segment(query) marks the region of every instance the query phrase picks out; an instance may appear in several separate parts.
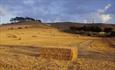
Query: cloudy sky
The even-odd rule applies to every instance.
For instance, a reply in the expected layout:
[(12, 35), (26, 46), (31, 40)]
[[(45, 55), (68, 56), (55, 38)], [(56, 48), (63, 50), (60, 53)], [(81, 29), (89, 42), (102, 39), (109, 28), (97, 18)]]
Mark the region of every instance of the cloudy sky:
[(111, 23), (115, 23), (115, 0), (0, 0), (0, 22), (4, 23), (9, 22), (9, 19), (13, 17), (20, 16), (24, 17), (26, 16), (42, 20), (44, 22), (57, 22), (62, 21), (79, 22), (92, 22), (94, 19), (94, 22), (101, 22), (106, 23), (104, 22)]

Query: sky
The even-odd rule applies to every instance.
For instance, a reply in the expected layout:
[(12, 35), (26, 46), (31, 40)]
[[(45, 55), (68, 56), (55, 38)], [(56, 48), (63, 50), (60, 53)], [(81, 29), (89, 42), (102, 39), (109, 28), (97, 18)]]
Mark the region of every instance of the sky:
[(115, 0), (0, 0), (0, 23), (8, 23), (11, 17), (12, 18), (17, 16), (22, 17), (30, 17), (41, 20), (43, 22), (81, 22), (85, 23), (89, 22), (102, 23), (111, 23), (115, 24)]

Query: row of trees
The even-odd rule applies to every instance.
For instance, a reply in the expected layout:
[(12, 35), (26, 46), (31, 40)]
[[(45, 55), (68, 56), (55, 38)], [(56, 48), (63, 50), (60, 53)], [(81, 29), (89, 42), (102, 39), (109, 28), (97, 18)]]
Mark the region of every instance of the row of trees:
[(109, 27), (102, 29), (101, 27), (97, 26), (85, 26), (85, 25), (82, 27), (76, 27), (74, 26), (70, 27), (70, 30), (75, 31), (84, 31), (97, 32), (103, 32), (101, 31), (106, 32), (111, 32), (113, 29)]
[(77, 34), (75, 33), (79, 34), (91, 36), (115, 36), (115, 32), (113, 28), (109, 27), (101, 28), (103, 27), (94, 25), (88, 26), (84, 25), (84, 26), (79, 27), (73, 26), (69, 28), (71, 29), (67, 30), (64, 30), (67, 32)]
[(14, 17), (16, 18), (11, 18), (10, 20), (11, 22), (15, 22), (28, 21), (36, 21), (41, 22), (41, 20), (37, 20), (33, 18), (29, 17)]

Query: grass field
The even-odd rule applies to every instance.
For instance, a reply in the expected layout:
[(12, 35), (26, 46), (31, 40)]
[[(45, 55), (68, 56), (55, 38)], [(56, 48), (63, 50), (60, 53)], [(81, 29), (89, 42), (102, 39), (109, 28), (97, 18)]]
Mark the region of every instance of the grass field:
[[(0, 32), (0, 70), (115, 70), (115, 38), (106, 38), (92, 37), (76, 35), (72, 34), (68, 34), (63, 32), (58, 31), (57, 29), (51, 28), (26, 28), (22, 29), (4, 30), (1, 29)], [(58, 60), (50, 59), (43, 58), (36, 55), (37, 51), (37, 47), (29, 48), (31, 47), (18, 47), (20, 46), (11, 47), (8, 45), (18, 45), (39, 46), (51, 46), (58, 47), (60, 46), (78, 47), (79, 52), (78, 53), (78, 58), (77, 63), (73, 63), (69, 61)], [(6, 45), (8, 46), (3, 46)]]

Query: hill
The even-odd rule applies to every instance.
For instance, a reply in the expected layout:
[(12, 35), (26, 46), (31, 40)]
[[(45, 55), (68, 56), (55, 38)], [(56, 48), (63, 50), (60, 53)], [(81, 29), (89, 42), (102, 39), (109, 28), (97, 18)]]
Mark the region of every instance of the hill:
[(28, 28), (50, 28), (48, 25), (41, 22), (33, 21), (22, 21), (24, 22), (20, 22), (12, 23), (4, 24), (0, 25), (0, 28), (3, 29), (15, 29)]
[(110, 36), (109, 37), (115, 36), (115, 24), (111, 24), (97, 23), (82, 23), (68, 22), (59, 22), (55, 23), (46, 23), (53, 27), (59, 29), (61, 31), (74, 34), (77, 34), (91, 36), (96, 36), (101, 37), (99, 36), (104, 37)]
[(86, 26), (92, 26), (92, 25), (94, 26), (98, 26), (102, 28), (109, 27), (114, 28), (115, 30), (115, 24), (111, 24), (101, 23), (83, 23), (69, 22), (58, 22), (54, 23), (46, 23), (52, 26), (61, 30), (71, 29), (69, 28), (73, 26), (77, 27), (81, 27), (85, 25)]
[[(0, 69), (5, 70), (41, 70), (64, 70), (94, 70), (114, 70), (115, 68), (115, 46), (115, 39), (114, 37), (110, 38), (93, 37), (87, 36), (83, 36), (75, 34), (71, 34), (63, 32), (55, 28), (42, 23), (30, 22), (20, 22), (16, 24), (9, 24), (1, 25), (0, 28)], [(39, 45), (41, 47), (46, 47), (50, 46), (57, 47), (57, 48), (61, 46), (62, 47), (77, 47), (78, 49), (78, 58), (77, 63), (73, 63), (69, 61), (59, 60), (52, 59), (48, 59), (41, 57), (38, 55), (37, 54), (39, 53), (38, 49)]]

